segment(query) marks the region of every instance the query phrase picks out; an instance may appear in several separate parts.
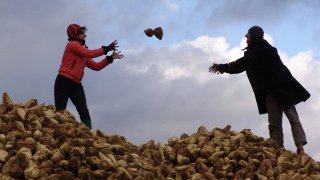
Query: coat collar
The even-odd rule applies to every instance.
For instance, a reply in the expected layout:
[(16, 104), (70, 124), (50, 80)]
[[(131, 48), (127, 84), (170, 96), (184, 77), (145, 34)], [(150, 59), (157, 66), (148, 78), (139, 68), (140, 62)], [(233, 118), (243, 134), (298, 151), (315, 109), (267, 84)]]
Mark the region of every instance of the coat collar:
[(77, 38), (69, 38), (68, 41), (75, 41), (79, 42), (82, 46), (87, 46), (85, 44), (85, 40)]
[(269, 43), (264, 39), (255, 39), (257, 40), (252, 40), (254, 41), (249, 44), (248, 45), (246, 48), (242, 49), (242, 51), (247, 50), (249, 50), (255, 48), (257, 45), (262, 44), (268, 44), (269, 46)]

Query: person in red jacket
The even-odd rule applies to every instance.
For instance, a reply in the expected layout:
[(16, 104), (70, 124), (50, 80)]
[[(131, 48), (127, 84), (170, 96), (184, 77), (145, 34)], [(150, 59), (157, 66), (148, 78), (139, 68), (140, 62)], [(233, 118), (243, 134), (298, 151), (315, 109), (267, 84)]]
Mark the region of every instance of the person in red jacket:
[[(85, 45), (85, 41), (87, 28), (85, 26), (81, 26), (77, 24), (70, 24), (67, 29), (68, 41), (63, 55), (62, 60), (57, 77), (55, 81), (54, 90), (55, 105), (57, 111), (65, 110), (67, 105), (69, 97), (75, 106), (80, 116), (81, 121), (85, 124), (90, 128), (92, 128), (91, 120), (88, 108), (87, 107), (86, 99), (83, 87), (81, 83), (84, 73), (85, 66), (93, 70), (98, 71), (104, 68), (113, 62), (114, 59), (122, 59), (123, 55), (116, 50), (118, 42), (115, 39), (110, 45), (95, 49), (91, 50)], [(107, 55), (108, 51), (112, 51), (111, 55), (107, 56), (99, 62), (95, 62), (92, 58), (95, 58), (103, 55)]]

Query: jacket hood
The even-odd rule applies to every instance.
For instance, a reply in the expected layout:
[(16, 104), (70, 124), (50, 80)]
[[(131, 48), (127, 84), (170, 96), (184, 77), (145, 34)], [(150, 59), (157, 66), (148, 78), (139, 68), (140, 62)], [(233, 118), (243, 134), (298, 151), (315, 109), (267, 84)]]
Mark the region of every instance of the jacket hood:
[(82, 45), (85, 45), (85, 40), (81, 39), (78, 38), (79, 34), (80, 31), (84, 32), (86, 31), (86, 27), (84, 25), (83, 27), (77, 24), (70, 24), (67, 29), (68, 40), (71, 41), (78, 41), (82, 42)]
[(73, 39), (78, 37), (78, 32), (81, 27), (80, 25), (76, 24), (70, 24), (67, 29), (67, 34), (69, 38), (69, 39)]

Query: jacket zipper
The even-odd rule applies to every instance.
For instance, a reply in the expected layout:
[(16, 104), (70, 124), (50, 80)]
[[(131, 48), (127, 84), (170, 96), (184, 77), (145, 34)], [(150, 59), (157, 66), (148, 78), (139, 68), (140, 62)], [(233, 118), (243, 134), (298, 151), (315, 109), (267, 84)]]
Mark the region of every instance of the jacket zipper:
[(71, 68), (72, 70), (76, 62), (76, 60), (75, 58), (72, 64)]

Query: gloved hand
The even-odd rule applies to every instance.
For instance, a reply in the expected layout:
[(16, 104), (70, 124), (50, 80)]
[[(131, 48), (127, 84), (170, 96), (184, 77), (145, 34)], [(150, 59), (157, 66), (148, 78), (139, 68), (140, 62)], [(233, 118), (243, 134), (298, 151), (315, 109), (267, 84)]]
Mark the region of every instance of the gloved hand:
[(106, 57), (106, 58), (109, 62), (110, 64), (114, 62), (112, 61), (115, 59), (121, 59), (125, 56), (122, 54), (121, 55), (121, 51), (119, 52), (118, 53), (115, 49), (112, 54), (113, 55), (107, 56)]
[(116, 50), (117, 47), (120, 47), (116, 45), (118, 44), (117, 40), (113, 41), (112, 43), (107, 46), (102, 46), (103, 50), (104, 48), (104, 53), (106, 54), (110, 51), (112, 50)]
[(114, 59), (111, 54), (110, 56), (106, 56), (106, 58), (109, 62), (109, 64), (113, 63)]

